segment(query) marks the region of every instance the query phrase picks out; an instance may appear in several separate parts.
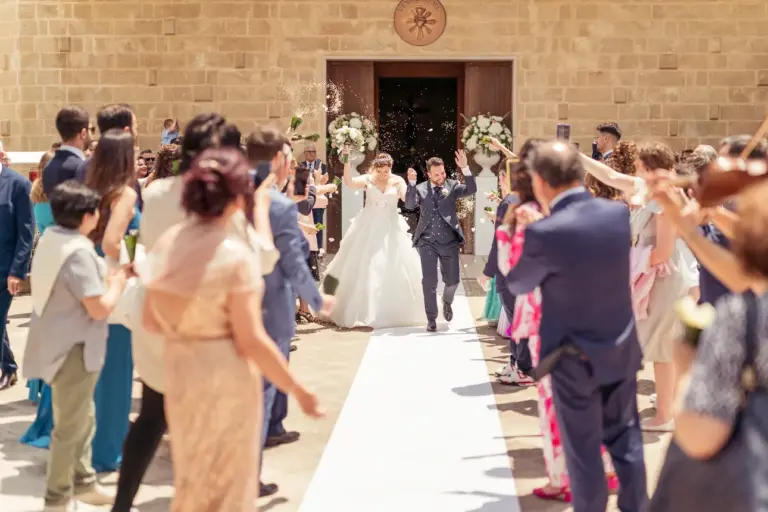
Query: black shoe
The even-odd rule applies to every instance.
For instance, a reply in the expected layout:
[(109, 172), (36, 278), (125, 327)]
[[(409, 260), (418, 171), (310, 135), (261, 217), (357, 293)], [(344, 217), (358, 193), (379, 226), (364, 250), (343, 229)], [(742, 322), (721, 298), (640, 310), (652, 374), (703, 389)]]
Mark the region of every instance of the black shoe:
[(286, 432), (280, 435), (272, 436), (268, 436), (265, 443), (265, 448), (274, 447), (285, 444), (289, 444), (298, 441), (300, 437), (300, 432), (290, 431), (292, 432)]
[(434, 320), (432, 320), (428, 322), (427, 328), (427, 332), (436, 332), (437, 328), (436, 323)]
[(266, 484), (260, 482), (260, 489), (259, 496), (264, 497), (273, 495), (277, 493), (279, 489), (278, 485), (274, 483)]
[(16, 385), (18, 381), (18, 377), (17, 372), (14, 371), (13, 373), (5, 373), (0, 376), (0, 390), (4, 390)]
[(296, 344), (292, 343), (291, 343), (289, 351), (292, 352), (296, 351), (298, 348)]
[(446, 302), (443, 302), (443, 315), (446, 321), (449, 322), (453, 319), (453, 314), (452, 305)]

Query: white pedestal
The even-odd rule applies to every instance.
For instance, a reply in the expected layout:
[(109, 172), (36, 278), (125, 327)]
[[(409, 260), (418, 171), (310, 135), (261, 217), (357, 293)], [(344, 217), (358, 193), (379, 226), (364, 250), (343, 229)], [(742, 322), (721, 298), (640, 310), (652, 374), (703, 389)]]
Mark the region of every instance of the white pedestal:
[(485, 208), (490, 207), (495, 214), (497, 204), (490, 201), (487, 196), (487, 193), (497, 190), (497, 178), (490, 172), (482, 172), (476, 179), (478, 190), (475, 199), (475, 245), (474, 249), (475, 255), (482, 256), (486, 256), (489, 254), (494, 235), (494, 223), (488, 219), (485, 213)]
[[(341, 212), (342, 222), (341, 226), (342, 240), (350, 226), (350, 221), (364, 208), (364, 190), (354, 190), (344, 186), (341, 201)], [(365, 154), (354, 151), (350, 154), (349, 159), (353, 172), (353, 176), (358, 176), (357, 167), (364, 161)]]

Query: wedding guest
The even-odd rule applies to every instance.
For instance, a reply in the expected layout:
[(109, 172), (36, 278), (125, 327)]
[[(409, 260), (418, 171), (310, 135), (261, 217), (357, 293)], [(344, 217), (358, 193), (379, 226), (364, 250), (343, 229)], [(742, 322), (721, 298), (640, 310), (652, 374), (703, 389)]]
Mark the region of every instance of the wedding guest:
[(529, 160), (534, 194), (547, 217), (526, 226), (524, 243), (520, 257), (505, 279), (510, 291), (519, 297), (539, 287), (541, 292), (540, 359), (537, 376), (551, 375), (553, 394), (570, 480), (573, 512), (592, 512), (606, 509), (608, 496), (601, 450), (603, 443), (611, 454), (620, 483), (618, 506), (622, 511), (639, 512), (647, 501), (646, 476), (637, 402), (637, 372), (640, 368), (642, 355), (635, 331), (630, 284), (630, 234), (629, 211), (623, 204), (594, 198), (582, 185), (584, 170), (580, 154), (568, 144), (555, 142), (539, 145)]
[(174, 144), (161, 146), (157, 153), (157, 159), (155, 163), (155, 167), (152, 172), (148, 177), (144, 186), (145, 188), (155, 180), (169, 178), (178, 173), (178, 162), (181, 156), (181, 146)]
[[(4, 390), (18, 383), (17, 371), (18, 367), (11, 348), (6, 325), (8, 313), (13, 297), (19, 293), (26, 277), (34, 239), (34, 220), (30, 194), (31, 183), (27, 179), (5, 165), (0, 163), (0, 342), (0, 390)], [(7, 155), (0, 142), (0, 157)]]
[[(637, 157), (637, 147), (633, 141), (620, 141), (606, 160), (605, 165), (624, 175), (633, 176), (636, 174), (635, 165), (635, 161)], [(584, 182), (585, 186), (594, 196), (612, 200), (623, 200), (623, 195), (621, 190), (605, 184), (590, 174), (586, 174)]]
[[(97, 114), (97, 124), (99, 131), (102, 136), (109, 130), (114, 129), (122, 130), (131, 133), (135, 140), (138, 140), (137, 122), (136, 118), (130, 106), (126, 104), (110, 104), (101, 108)], [(76, 176), (79, 181), (85, 183), (91, 159), (89, 158), (81, 162), (78, 167), (76, 172)], [(141, 212), (143, 205), (141, 187), (137, 179), (132, 185), (137, 195), (137, 199), (136, 204)]]
[[(478, 279), (478, 283), (486, 290), (486, 296), (483, 316), (491, 327), (497, 327), (501, 313), (502, 305), (500, 295), (496, 285), (496, 271), (497, 265), (490, 262), (490, 258), (496, 255), (496, 245), (495, 238), (492, 242), (489, 254), (489, 258), (482, 274)], [(498, 175), (498, 183), (499, 197), (493, 191), (489, 195), (489, 199), (497, 205), (495, 212), (491, 211), (485, 211), (487, 219), (495, 225), (500, 222), (498, 215), (500, 209), (506, 211), (506, 206), (502, 207), (503, 200), (509, 195), (510, 191), (507, 184), (506, 171), (500, 171)], [(503, 160), (500, 164), (499, 169), (506, 169), (506, 162)]]
[[(43, 189), (42, 176), (43, 170), (47, 164), (54, 156), (54, 151), (49, 151), (44, 153), (38, 165), (38, 177), (33, 182), (31, 187), (30, 198), (32, 203), (35, 222), (37, 230), (35, 245), (33, 247), (33, 253), (40, 236), (44, 233), (46, 229), (54, 224), (53, 216), (51, 210), (48, 198)], [(27, 380), (27, 387), (29, 390), (29, 399), (34, 402), (38, 403), (43, 393), (50, 393), (50, 389), (39, 379)], [(52, 424), (52, 418), (45, 424)], [(49, 396), (46, 400), (50, 400)]]
[(90, 124), (88, 113), (79, 107), (69, 106), (61, 109), (57, 114), (55, 122), (56, 128), (62, 140), (62, 144), (46, 167), (46, 171), (43, 175), (43, 189), (45, 194), (50, 196), (55, 186), (76, 177), (78, 169), (85, 159), (84, 151), (90, 139), (93, 128)]
[[(271, 192), (269, 217), (275, 245), (278, 249), (280, 256), (275, 270), (264, 278), (265, 288), (264, 301), (267, 306), (264, 311), (264, 326), (270, 337), (274, 339), (286, 359), (290, 358), (290, 344), (295, 332), (295, 300), (297, 295), (305, 300), (315, 312), (330, 314), (334, 304), (333, 297), (320, 295), (307, 263), (308, 247), (299, 228), (297, 206), (294, 200), (279, 193), (284, 184), (290, 190), (292, 186), (288, 179), (290, 160), (289, 141), (285, 135), (270, 127), (258, 127), (246, 140), (247, 155), (251, 166), (257, 169), (266, 165), (275, 176), (279, 189)], [(288, 402), (286, 394), (277, 390), (272, 382), (264, 381), (264, 424), (262, 432), (262, 446), (276, 446), (297, 441), (301, 435), (297, 432), (286, 430), (283, 424), (288, 412)], [(274, 494), (279, 488), (274, 484), (261, 484), (261, 495)]]
[(178, 119), (174, 120), (169, 118), (165, 120), (163, 124), (163, 128), (161, 136), (161, 145), (166, 145), (173, 144), (175, 139), (179, 138), (180, 130), (179, 123)]
[(596, 139), (596, 148), (599, 155), (599, 160), (606, 161), (622, 138), (622, 133), (618, 124), (614, 122), (608, 122), (598, 125), (596, 129), (597, 133)]
[[(123, 455), (113, 512), (130, 512), (141, 483), (167, 429), (165, 409), (165, 373), (163, 367), (163, 359), (165, 340), (163, 336), (150, 333), (141, 325), (135, 325), (132, 332), (133, 356), (136, 369), (142, 384), (142, 395), (139, 415), (130, 427), (123, 449)], [(141, 217), (139, 234), (141, 242), (149, 252), (165, 231), (186, 219), (187, 215), (182, 205), (184, 176), (190, 169), (195, 158), (206, 149), (221, 147), (238, 148), (240, 140), (240, 132), (219, 114), (202, 114), (197, 116), (187, 125), (184, 148), (173, 145), (164, 146), (158, 153), (157, 165), (152, 174), (157, 177), (145, 189), (145, 207)], [(268, 249), (275, 247), (270, 243), (262, 243), (261, 259), (263, 271), (274, 267), (277, 255)], [(233, 234), (240, 234), (245, 241), (250, 237), (248, 232), (241, 233), (244, 224), (243, 215), (235, 214), (233, 218)], [(270, 238), (272, 233), (262, 234), (261, 239)], [(174, 166), (178, 172), (173, 174)]]
[[(533, 367), (528, 338), (523, 338), (513, 341), (511, 335), (511, 323), (517, 298), (510, 292), (498, 267), (497, 241), (495, 236), (484, 273), (495, 272), (497, 289), (499, 292), (503, 308), (500, 318), (497, 332), (503, 337), (510, 340), (510, 363), (494, 373), (501, 383), (509, 385), (528, 386), (534, 383), (529, 374)], [(518, 172), (523, 172), (527, 169), (526, 162), (533, 152), (545, 140), (537, 138), (529, 138), (521, 147), (519, 156), (513, 153), (496, 139), (492, 137), (491, 142), (493, 147), (504, 153), (507, 159), (517, 163)], [(501, 203), (505, 206), (497, 211), (497, 222), (496, 229), (501, 226), (509, 208), (519, 204), (519, 192), (513, 188), (511, 192)]]
[[(688, 457), (699, 460), (712, 460), (728, 445), (740, 423), (739, 416), (744, 413), (758, 424), (762, 424), (761, 413), (754, 407), (745, 408), (745, 391), (763, 390), (768, 384), (768, 365), (764, 356), (768, 347), (768, 324), (764, 321), (768, 314), (768, 208), (765, 201), (768, 185), (762, 182), (741, 193), (736, 200), (739, 219), (735, 226), (730, 253), (698, 232), (698, 215), (684, 213), (689, 209), (680, 199), (679, 190), (663, 185), (656, 189), (654, 195), (704, 266), (713, 263), (710, 269), (715, 274), (721, 273), (723, 266), (717, 260), (731, 260), (738, 265), (741, 280), (746, 281), (739, 291), (749, 293), (726, 294), (717, 301), (714, 322), (700, 334), (697, 349), (685, 342), (677, 342), (675, 349), (676, 364), (681, 374), (678, 387), (680, 399), (676, 405), (674, 436), (675, 442)], [(752, 470), (745, 471), (751, 477), (746, 490), (747, 499), (756, 501), (749, 510), (764, 510), (765, 472)], [(754, 336), (752, 379), (745, 379), (744, 373), (748, 355), (747, 334), (751, 328)], [(746, 463), (759, 468), (764, 461), (755, 461), (764, 454), (750, 450)], [(761, 435), (761, 426), (747, 431), (747, 437), (756, 432), (755, 439)]]
[[(328, 179), (328, 175), (327, 166), (317, 156), (317, 150), (314, 142), (307, 142), (304, 149), (305, 164), (309, 169), (311, 174), (315, 175), (315, 186), (324, 185)], [(324, 223), (325, 207), (316, 204), (312, 211), (313, 224)], [(316, 235), (318, 251), (323, 248), (323, 235), (322, 231), (318, 231)]]
[[(207, 150), (198, 157), (185, 178), (182, 203), (190, 218), (165, 232), (152, 248), (143, 322), (149, 331), (165, 335), (166, 406), (173, 451), (175, 495), (171, 507), (171, 512), (243, 512), (255, 510), (259, 461), (258, 439), (262, 422), (261, 391), (261, 371), (279, 388), (294, 395), (305, 413), (314, 417), (320, 416), (316, 398), (295, 380), (277, 346), (264, 329), (261, 317), (264, 285), (258, 252), (228, 230), (232, 216), (246, 208), (245, 191), (252, 190), (248, 164), (237, 149)], [(266, 222), (272, 190), (264, 190), (256, 196), (256, 222)]]
[[(572, 499), (569, 475), (567, 470), (563, 442), (554, 404), (551, 376), (546, 376), (536, 383), (538, 395), (538, 409), (543, 441), (543, 453), (548, 481), (547, 485), (532, 490), (534, 495), (545, 500), (560, 500), (570, 503)], [(541, 209), (533, 191), (532, 181), (525, 163), (516, 163), (512, 169), (512, 186), (519, 198), (519, 203), (513, 206), (497, 231), (495, 237), (498, 241), (498, 266), (502, 275), (506, 276), (520, 258), (525, 238), (525, 230), (527, 223), (542, 219)], [(539, 366), (541, 341), (539, 333), (542, 314), (540, 289), (538, 288), (528, 294), (517, 296), (512, 319), (510, 337), (515, 344), (524, 339), (528, 341), (533, 367)], [(609, 491), (618, 490), (618, 482), (609, 454), (603, 445), (602, 455)], [(520, 222), (516, 221), (518, 216), (522, 217)]]
[(96, 473), (91, 463), (91, 439), (94, 434), (94, 392), (106, 350), (107, 330), (106, 321), (125, 287), (128, 272), (124, 267), (107, 274), (106, 268), (88, 236), (98, 223), (100, 196), (84, 185), (72, 180), (55, 187), (50, 198), (52, 214), (57, 225), (45, 232), (33, 260), (31, 276), (35, 283), (32, 296), (33, 309), (24, 360), (24, 372), (27, 377), (42, 379), (52, 387), (54, 426), (51, 437), (50, 454), (46, 478), (45, 511), (72, 511), (71, 498), (92, 505), (111, 505), (113, 498), (97, 484)]

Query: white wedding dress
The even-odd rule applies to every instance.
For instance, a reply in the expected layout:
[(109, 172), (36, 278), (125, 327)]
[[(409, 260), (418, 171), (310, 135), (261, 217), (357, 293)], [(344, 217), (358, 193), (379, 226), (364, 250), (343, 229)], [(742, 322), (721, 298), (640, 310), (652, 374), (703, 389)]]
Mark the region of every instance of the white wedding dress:
[[(339, 251), (327, 268), (326, 275), (332, 275), (339, 280), (336, 296), (336, 305), (330, 317), (331, 321), (341, 327), (351, 328), (364, 326), (378, 328), (426, 325), (421, 281), (422, 277), (420, 258), (408, 233), (408, 225), (398, 212), (398, 195), (395, 186), (383, 192), (369, 181), (366, 190), (367, 195), (365, 207), (352, 221), (340, 244)], [(344, 193), (354, 193), (359, 191), (345, 189)]]

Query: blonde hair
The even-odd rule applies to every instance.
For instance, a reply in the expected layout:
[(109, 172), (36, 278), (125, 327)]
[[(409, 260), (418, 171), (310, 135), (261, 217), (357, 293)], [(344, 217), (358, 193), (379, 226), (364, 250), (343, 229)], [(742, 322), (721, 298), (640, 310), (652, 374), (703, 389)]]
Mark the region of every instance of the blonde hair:
[(33, 204), (47, 203), (48, 199), (44, 191), (42, 181), (42, 174), (44, 169), (48, 163), (53, 157), (55, 153), (52, 151), (48, 151), (42, 156), (38, 165), (38, 176), (33, 183), (30, 192), (30, 199)]

